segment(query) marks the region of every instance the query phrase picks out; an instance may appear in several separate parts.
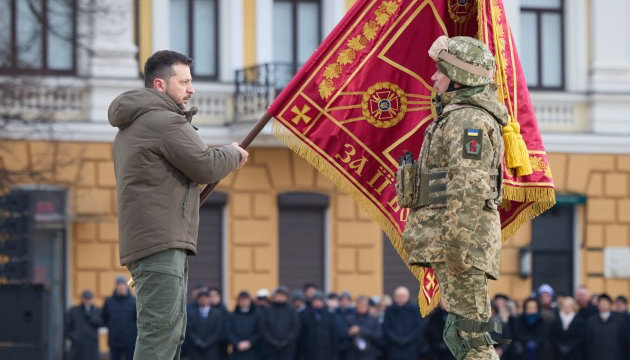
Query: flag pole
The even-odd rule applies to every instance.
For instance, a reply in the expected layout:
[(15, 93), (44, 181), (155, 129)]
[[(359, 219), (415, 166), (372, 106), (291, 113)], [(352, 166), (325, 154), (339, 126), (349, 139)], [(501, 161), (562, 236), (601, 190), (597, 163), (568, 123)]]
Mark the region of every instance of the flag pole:
[[(267, 124), (271, 120), (272, 116), (270, 113), (266, 112), (257, 122), (250, 131), (240, 143), (239, 146), (245, 149), (248, 147), (259, 134)], [(200, 202), (199, 206), (201, 207), (205, 201), (209, 196), (218, 184), (218, 182), (214, 182), (216, 183), (209, 184), (204, 187), (200, 193)]]

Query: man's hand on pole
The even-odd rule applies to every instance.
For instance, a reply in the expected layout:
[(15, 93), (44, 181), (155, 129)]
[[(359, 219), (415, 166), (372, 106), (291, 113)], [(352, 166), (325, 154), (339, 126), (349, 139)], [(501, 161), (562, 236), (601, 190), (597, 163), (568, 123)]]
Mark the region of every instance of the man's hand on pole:
[(248, 153), (245, 149), (241, 148), (237, 142), (233, 142), (231, 145), (235, 147), (239, 152), (241, 155), (241, 160), (237, 168), (238, 169), (239, 169), (244, 166), (248, 159)]

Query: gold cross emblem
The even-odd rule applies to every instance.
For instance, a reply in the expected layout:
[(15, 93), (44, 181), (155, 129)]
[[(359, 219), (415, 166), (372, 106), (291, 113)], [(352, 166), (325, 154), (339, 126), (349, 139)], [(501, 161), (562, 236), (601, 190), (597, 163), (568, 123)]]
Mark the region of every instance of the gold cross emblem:
[(301, 111), (295, 104), (291, 110), (296, 116), (292, 119), (292, 122), (298, 126), (299, 122), (303, 120), (307, 125), (308, 123), (313, 119), (309, 116), (305, 114), (312, 109), (306, 104), (302, 107)]
[(429, 283), (427, 284), (426, 285), (427, 290), (432, 290), (436, 285), (435, 281), (435, 277), (434, 274), (430, 273), (425, 277), (429, 280)]

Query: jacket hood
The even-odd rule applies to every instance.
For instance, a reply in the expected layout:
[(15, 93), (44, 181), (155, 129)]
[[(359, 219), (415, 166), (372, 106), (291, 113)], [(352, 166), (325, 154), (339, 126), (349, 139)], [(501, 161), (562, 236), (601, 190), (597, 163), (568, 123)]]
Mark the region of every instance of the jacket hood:
[(499, 124), (503, 126), (508, 125), (509, 117), (507, 109), (503, 103), (499, 102), (497, 95), (497, 86), (493, 84), (483, 86), (468, 87), (444, 93), (441, 97), (441, 102), (443, 106), (454, 105), (471, 105), (483, 108), (491, 114)]
[(186, 116), (187, 120), (191, 121), (192, 117), (198, 111), (195, 106), (188, 111), (184, 111), (167, 95), (152, 89), (142, 88), (128, 91), (118, 96), (109, 106), (108, 115), (109, 121), (112, 126), (123, 129), (129, 126), (139, 117), (150, 111), (157, 110), (174, 112), (178, 114)]

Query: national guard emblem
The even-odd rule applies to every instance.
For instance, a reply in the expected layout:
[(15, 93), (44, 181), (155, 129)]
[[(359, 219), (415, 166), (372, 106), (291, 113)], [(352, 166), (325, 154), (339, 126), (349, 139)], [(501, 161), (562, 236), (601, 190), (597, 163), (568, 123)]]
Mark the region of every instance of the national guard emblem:
[(392, 83), (386, 82), (381, 82), (373, 85), (363, 94), (362, 107), (363, 114), (371, 125), (380, 128), (388, 128), (396, 125), (403, 119), (407, 110), (407, 97), (402, 89), (398, 86)]
[(466, 22), (470, 19), (474, 12), (474, 8), (476, 0), (448, 0), (448, 10), (450, 18), (456, 23), (462, 23)]

